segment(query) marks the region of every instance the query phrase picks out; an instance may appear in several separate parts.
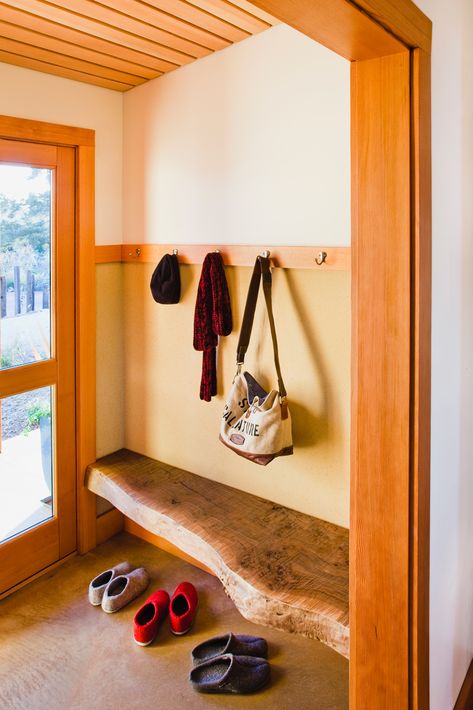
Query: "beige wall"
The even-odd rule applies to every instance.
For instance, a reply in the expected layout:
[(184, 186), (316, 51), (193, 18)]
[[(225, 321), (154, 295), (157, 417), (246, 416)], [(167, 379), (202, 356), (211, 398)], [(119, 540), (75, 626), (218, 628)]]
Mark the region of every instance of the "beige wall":
[[(349, 527), (349, 477), (350, 327), (350, 279), (347, 273), (317, 273), (311, 270), (274, 270), (274, 309), (279, 338), (281, 363), (293, 418), (295, 452), (293, 456), (277, 459), (266, 467), (260, 467), (237, 456), (218, 441), (219, 426), (224, 403), (224, 393), (230, 386), (235, 370), (235, 358), (238, 335), (236, 326), (232, 335), (222, 339), (218, 352), (218, 396), (209, 404), (198, 399), (202, 354), (193, 350), (192, 340), (194, 308), (200, 267), (182, 267), (183, 296), (178, 305), (155, 304), (148, 289), (153, 269), (152, 265), (126, 265), (124, 281), (125, 329), (125, 374), (127, 413), (126, 444), (129, 448), (296, 509)], [(269, 387), (277, 385), (264, 310), (259, 307), (247, 360), (248, 370)], [(235, 323), (240, 325), (251, 269), (242, 267), (226, 269)]]
[[(123, 98), (121, 93), (6, 64), (0, 63), (0, 114), (94, 129), (96, 133), (96, 244), (102, 244), (122, 242), (122, 108)], [(97, 267), (97, 455), (103, 455), (123, 446), (124, 414), (123, 360), (121, 342), (121, 314), (120, 267), (101, 267)], [(109, 367), (113, 361), (114, 368)]]
[(222, 51), (134, 89), (124, 95), (124, 239), (129, 242), (315, 244), (349, 245), (350, 241), (350, 150), (349, 63), (291, 28), (280, 25)]
[(119, 264), (98, 264), (96, 268), (96, 280), (97, 356), (97, 457), (103, 456), (123, 447), (125, 427), (124, 384), (123, 378), (124, 370), (123, 299), (123, 266)]
[[(133, 242), (210, 243), (349, 244), (349, 63), (284, 25), (277, 27), (126, 93), (124, 107), (124, 240)], [(241, 268), (228, 268), (236, 333), (223, 340), (219, 355), (219, 396), (209, 404), (198, 400), (201, 355), (192, 349), (193, 313), (200, 268), (183, 266), (184, 297), (178, 306), (159, 306), (152, 301), (148, 287), (152, 266), (126, 265), (124, 278), (126, 407), (127, 413), (126, 446), (138, 451), (341, 525), (349, 525), (350, 286), (348, 273), (317, 274), (313, 271), (274, 271), (276, 317), (280, 338), (282, 364), (294, 418), (295, 454), (260, 468), (232, 454), (217, 441), (225, 388), (229, 387), (234, 374), (236, 342), (250, 270)], [(249, 358), (249, 369), (274, 386), (274, 368), (267, 342), (254, 340), (252, 352), (262, 371)]]

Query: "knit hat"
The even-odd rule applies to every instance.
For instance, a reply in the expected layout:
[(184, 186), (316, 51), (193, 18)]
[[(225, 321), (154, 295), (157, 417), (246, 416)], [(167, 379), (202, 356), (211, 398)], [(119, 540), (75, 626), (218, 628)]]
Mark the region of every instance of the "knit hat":
[(179, 302), (180, 298), (180, 279), (179, 264), (177, 255), (173, 254), (165, 254), (160, 261), (154, 271), (151, 279), (150, 286), (153, 297), (156, 302), (164, 304), (174, 304)]

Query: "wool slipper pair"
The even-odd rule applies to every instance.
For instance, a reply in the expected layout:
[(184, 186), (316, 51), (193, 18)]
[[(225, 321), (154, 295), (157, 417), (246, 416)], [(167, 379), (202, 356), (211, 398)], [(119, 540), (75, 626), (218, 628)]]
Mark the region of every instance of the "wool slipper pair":
[(254, 692), (264, 687), (270, 681), (270, 665), (266, 659), (268, 654), (267, 642), (263, 638), (245, 635), (236, 635), (229, 633), (225, 635), (212, 638), (194, 648), (192, 652), (193, 661), (195, 665), (190, 674), (190, 682), (198, 692), (213, 693), (245, 694)]
[(146, 646), (152, 643), (156, 636), (161, 622), (169, 610), (170, 628), (175, 635), (182, 635), (188, 632), (194, 620), (198, 604), (198, 596), (195, 587), (189, 582), (182, 582), (176, 589), (172, 597), (164, 590), (158, 590), (151, 595), (137, 612), (134, 618), (134, 640), (138, 645)]
[(108, 613), (113, 613), (122, 608), (137, 597), (145, 590), (149, 583), (149, 575), (143, 567), (134, 569), (130, 563), (125, 561), (99, 574), (90, 582), (88, 594), (90, 603), (95, 606), (101, 605), (103, 610)]

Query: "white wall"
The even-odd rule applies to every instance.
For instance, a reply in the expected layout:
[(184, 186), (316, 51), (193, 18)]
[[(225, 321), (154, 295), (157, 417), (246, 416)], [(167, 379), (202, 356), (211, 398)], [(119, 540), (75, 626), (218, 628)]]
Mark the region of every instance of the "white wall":
[(349, 63), (291, 28), (280, 25), (199, 61), (127, 92), (124, 97), (124, 195), (124, 241), (138, 242), (185, 243), (328, 244), (345, 245), (350, 243)]
[(450, 710), (454, 705), (473, 654), (473, 77), (473, 3), (469, 0), (418, 0), (418, 5), (433, 20), (432, 91), (433, 141), (433, 324), (432, 347), (432, 451), (431, 504), (431, 710)]
[(0, 62), (0, 113), (4, 115), (63, 124), (96, 130), (96, 244), (114, 244), (122, 241), (122, 111), (123, 97), (121, 93)]

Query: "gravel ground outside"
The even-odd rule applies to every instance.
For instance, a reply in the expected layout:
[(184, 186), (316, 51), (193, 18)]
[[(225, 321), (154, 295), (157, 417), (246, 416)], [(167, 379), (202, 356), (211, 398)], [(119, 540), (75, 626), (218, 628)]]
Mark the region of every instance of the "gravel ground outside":
[(28, 410), (35, 402), (40, 401), (41, 403), (48, 404), (50, 400), (50, 388), (47, 387), (1, 399), (2, 427), (2, 439), (7, 439), (21, 434), (27, 425), (28, 421)]

